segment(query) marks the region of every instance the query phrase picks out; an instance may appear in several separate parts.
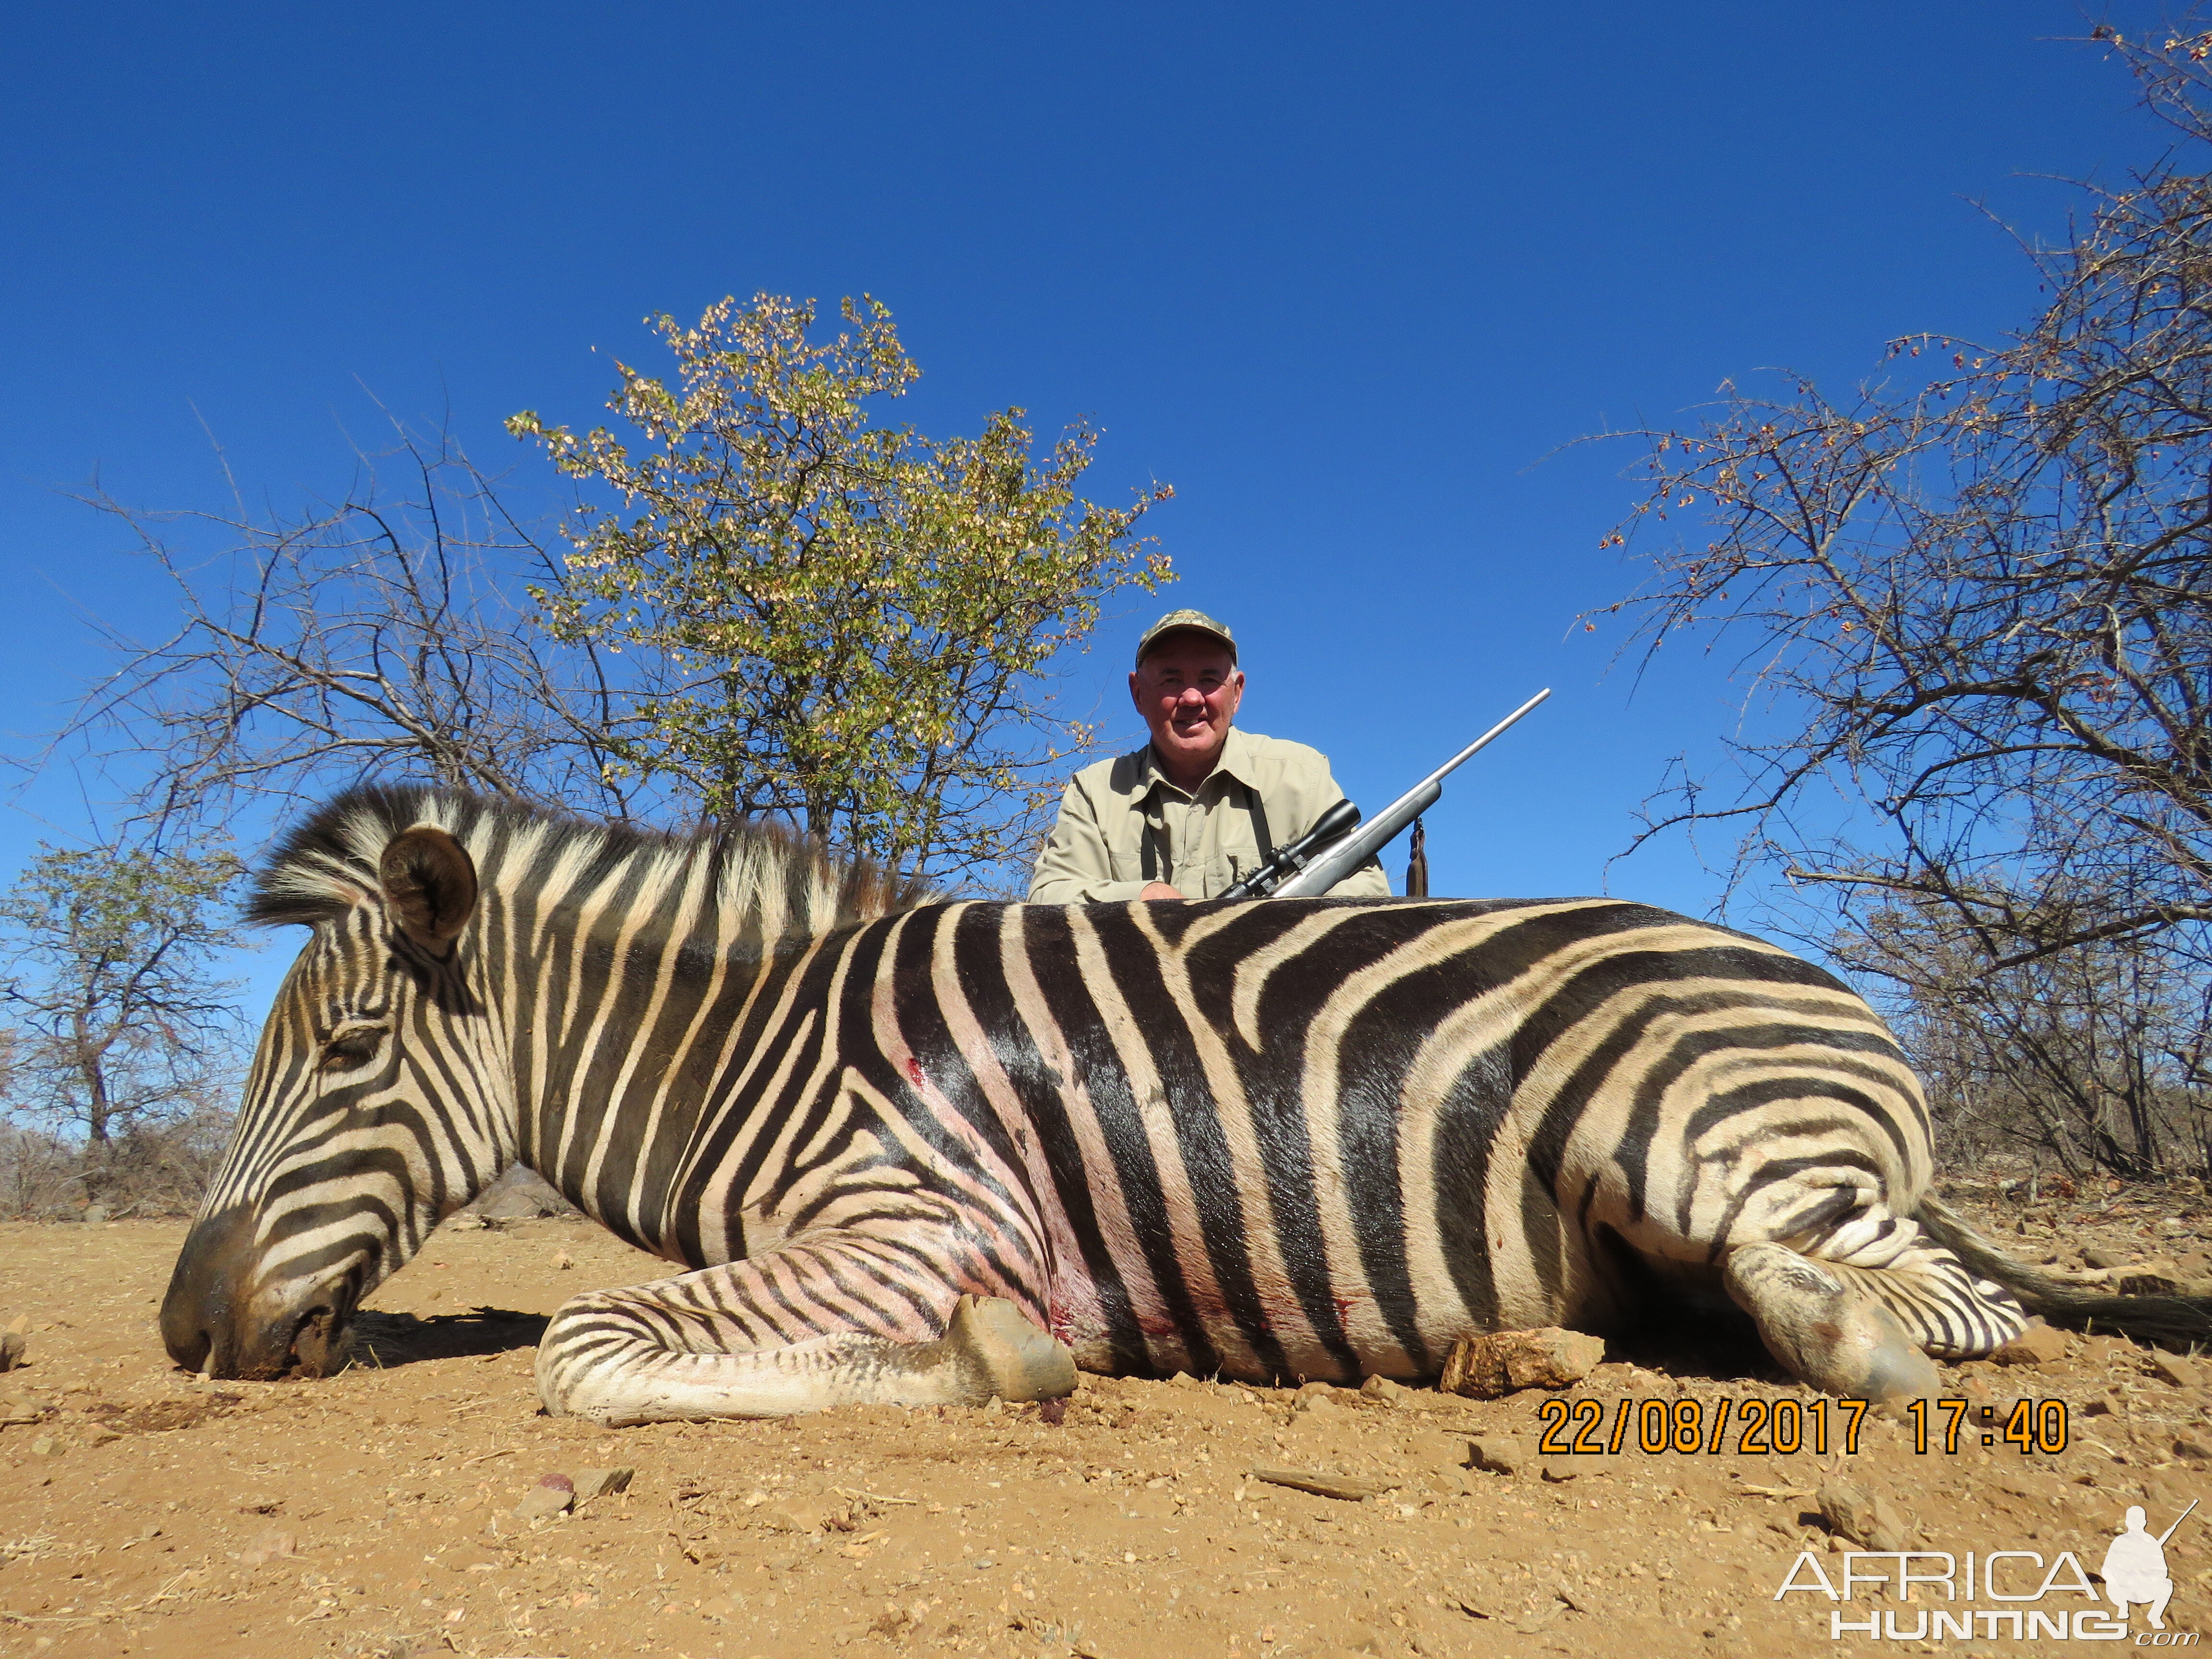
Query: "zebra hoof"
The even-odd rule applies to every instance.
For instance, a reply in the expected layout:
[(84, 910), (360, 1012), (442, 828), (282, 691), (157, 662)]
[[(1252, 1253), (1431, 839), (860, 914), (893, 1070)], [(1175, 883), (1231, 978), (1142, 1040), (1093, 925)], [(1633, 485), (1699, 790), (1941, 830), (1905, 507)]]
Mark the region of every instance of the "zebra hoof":
[(1793, 1374), (1818, 1389), (1840, 1397), (1867, 1399), (1893, 1415), (1901, 1413), (1907, 1402), (1940, 1392), (1937, 1368), (1891, 1310), (1848, 1282), (1844, 1275), (1780, 1244), (1761, 1243), (1738, 1248), (1729, 1257), (1723, 1278), (1729, 1296), (1755, 1321), (1765, 1346)]
[(1063, 1398), (1075, 1389), (1077, 1373), (1071, 1351), (1027, 1319), (1011, 1300), (963, 1296), (956, 1306), (943, 1340), (945, 1347), (959, 1356), (977, 1382), (977, 1401), (995, 1396), (1012, 1402)]

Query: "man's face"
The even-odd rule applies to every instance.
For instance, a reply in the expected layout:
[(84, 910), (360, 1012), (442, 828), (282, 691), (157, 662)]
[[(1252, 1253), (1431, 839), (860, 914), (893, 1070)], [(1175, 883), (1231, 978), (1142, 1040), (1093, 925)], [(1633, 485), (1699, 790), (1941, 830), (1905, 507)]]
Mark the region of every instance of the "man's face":
[(1130, 678), (1131, 696), (1149, 728), (1154, 747), (1171, 765), (1210, 763), (1218, 756), (1241, 698), (1245, 679), (1225, 645), (1196, 632), (1174, 632), (1155, 644)]

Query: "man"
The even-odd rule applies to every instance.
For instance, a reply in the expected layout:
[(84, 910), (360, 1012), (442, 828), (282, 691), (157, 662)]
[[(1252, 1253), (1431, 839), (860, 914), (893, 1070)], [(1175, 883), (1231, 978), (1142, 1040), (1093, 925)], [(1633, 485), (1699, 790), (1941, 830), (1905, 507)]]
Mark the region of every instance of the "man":
[(2145, 1509), (2132, 1505), (2125, 1511), (2124, 1528), (2108, 1547), (2100, 1571), (2109, 1597), (2122, 1620), (2128, 1618), (2130, 1602), (2148, 1606), (2149, 1624), (2158, 1631), (2165, 1628), (2162, 1614), (2173, 1592), (2163, 1553), (2164, 1537), (2147, 1534)]
[[(1152, 736), (1144, 749), (1083, 769), (1067, 785), (1056, 824), (1035, 867), (1030, 901), (1054, 903), (1212, 898), (1257, 867), (1276, 849), (1304, 835), (1342, 795), (1322, 755), (1308, 746), (1232, 728), (1245, 683), (1232, 637), (1224, 625), (1195, 610), (1168, 612), (1141, 636), (1129, 683), (1131, 696)], [(1388, 897), (1389, 888), (1378, 860), (1371, 860), (1334, 888), (1334, 896)]]

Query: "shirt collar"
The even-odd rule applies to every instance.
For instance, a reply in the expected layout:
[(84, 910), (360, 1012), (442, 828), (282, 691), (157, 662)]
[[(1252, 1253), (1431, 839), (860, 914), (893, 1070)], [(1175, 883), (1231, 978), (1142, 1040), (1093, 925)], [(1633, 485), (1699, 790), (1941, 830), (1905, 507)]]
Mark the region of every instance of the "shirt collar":
[[(1223, 777), (1252, 788), (1250, 775), (1251, 746), (1240, 729), (1231, 726), (1215, 767), (1191, 796), (1194, 800), (1216, 777)], [(1139, 798), (1158, 790), (1177, 790), (1161, 769), (1156, 750), (1148, 740), (1141, 752), (1145, 781)]]

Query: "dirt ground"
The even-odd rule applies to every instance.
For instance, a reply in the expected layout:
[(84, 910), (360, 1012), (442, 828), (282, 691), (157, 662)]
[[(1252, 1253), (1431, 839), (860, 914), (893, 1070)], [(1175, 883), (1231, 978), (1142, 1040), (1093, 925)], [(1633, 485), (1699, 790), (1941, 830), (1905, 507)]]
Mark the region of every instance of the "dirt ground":
[[(374, 1299), (361, 1363), (325, 1382), (204, 1383), (167, 1362), (153, 1325), (182, 1224), (0, 1225), (0, 1324), (28, 1315), (28, 1364), (0, 1380), (0, 1652), (46, 1656), (556, 1656), (1082, 1655), (1096, 1658), (1567, 1653), (1779, 1655), (1829, 1646), (1832, 1601), (1777, 1590), (1806, 1550), (1840, 1580), (1845, 1544), (1820, 1517), (1814, 1492), (1838, 1475), (1893, 1503), (1915, 1548), (2076, 1553), (2093, 1573), (2131, 1503), (2160, 1530), (2211, 1485), (2212, 1361), (2172, 1365), (2114, 1338), (2074, 1336), (2049, 1364), (1947, 1367), (1947, 1385), (1996, 1413), (1990, 1448), (1972, 1413), (1955, 1453), (1916, 1454), (1910, 1425), (1867, 1420), (1854, 1453), (1745, 1454), (1731, 1429), (1716, 1450), (1641, 1452), (1634, 1410), (1620, 1450), (1541, 1459), (1510, 1475), (1468, 1468), (1472, 1439), (1511, 1433), (1537, 1452), (1546, 1392), (1491, 1401), (1088, 1377), (1056, 1424), (1034, 1407), (920, 1412), (860, 1407), (782, 1422), (600, 1430), (538, 1413), (531, 1354), (544, 1316), (579, 1290), (659, 1276), (659, 1266), (580, 1220), (544, 1218), (469, 1231), (449, 1227)], [(1975, 1213), (2025, 1258), (2079, 1271), (2087, 1246), (2128, 1270), (2202, 1279), (2212, 1212), (2195, 1191), (2140, 1190), (2094, 1200), (1996, 1201)], [(1620, 1403), (1697, 1401), (1707, 1428), (1723, 1403), (1808, 1399), (1735, 1338), (1686, 1339), (1657, 1348), (1620, 1347), (1567, 1399), (1596, 1401), (1608, 1433)], [(2166, 1544), (2173, 1630), (2212, 1626), (2212, 1514), (2200, 1512)], [(632, 1467), (629, 1490), (532, 1523), (511, 1512), (544, 1474)], [(2067, 1449), (2025, 1452), (2001, 1437), (2013, 1401), (2065, 1401)], [(1257, 1480), (1261, 1468), (1362, 1478), (1386, 1491), (1335, 1499)], [(1860, 1594), (1843, 1615), (1887, 1609), (1911, 1632), (1919, 1606)], [(1998, 1621), (1990, 1639), (1907, 1649), (1994, 1653), (2019, 1646)]]

